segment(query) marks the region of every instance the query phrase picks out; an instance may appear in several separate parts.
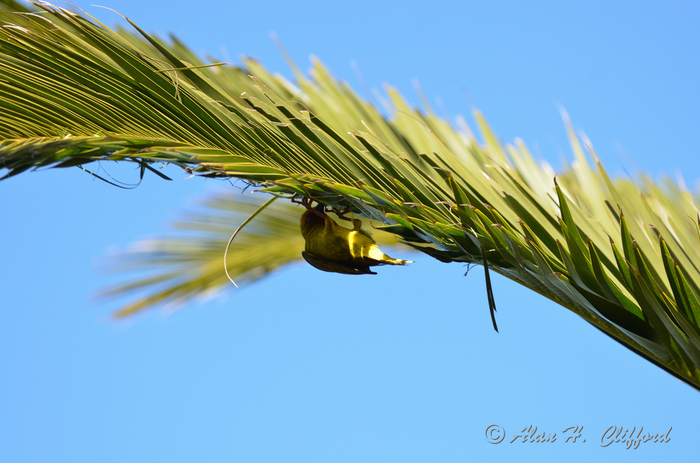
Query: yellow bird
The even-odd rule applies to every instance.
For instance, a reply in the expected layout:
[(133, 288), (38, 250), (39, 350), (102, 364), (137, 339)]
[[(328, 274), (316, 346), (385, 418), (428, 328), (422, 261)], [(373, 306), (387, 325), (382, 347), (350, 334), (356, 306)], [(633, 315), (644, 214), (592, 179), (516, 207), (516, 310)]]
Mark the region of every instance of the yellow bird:
[(412, 262), (404, 260), (391, 258), (381, 251), (369, 233), (361, 229), (361, 221), (353, 218), (353, 230), (340, 226), (326, 214), (323, 205), (319, 205), (312, 209), (305, 201), (304, 204), (308, 208), (303, 214), (300, 221), (301, 234), (305, 240), (305, 251), (301, 254), (308, 263), (322, 271), (346, 274), (377, 274), (368, 267), (382, 265), (405, 265)]

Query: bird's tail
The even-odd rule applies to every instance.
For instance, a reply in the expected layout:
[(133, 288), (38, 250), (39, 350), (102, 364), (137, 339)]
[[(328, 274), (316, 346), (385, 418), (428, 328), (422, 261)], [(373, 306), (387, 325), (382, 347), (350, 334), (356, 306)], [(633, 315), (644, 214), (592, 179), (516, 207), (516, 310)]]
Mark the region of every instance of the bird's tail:
[(385, 255), (384, 263), (392, 265), (406, 265), (414, 262), (414, 261), (398, 259), (395, 259)]

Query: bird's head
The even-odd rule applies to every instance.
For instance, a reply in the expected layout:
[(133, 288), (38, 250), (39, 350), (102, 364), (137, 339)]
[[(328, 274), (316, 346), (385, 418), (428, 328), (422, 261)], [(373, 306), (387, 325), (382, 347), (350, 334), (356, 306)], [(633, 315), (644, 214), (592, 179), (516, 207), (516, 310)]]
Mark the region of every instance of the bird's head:
[(324, 226), (327, 218), (322, 203), (313, 208), (308, 208), (301, 217), (300, 222), (301, 233), (304, 239), (307, 239), (312, 230), (317, 229)]

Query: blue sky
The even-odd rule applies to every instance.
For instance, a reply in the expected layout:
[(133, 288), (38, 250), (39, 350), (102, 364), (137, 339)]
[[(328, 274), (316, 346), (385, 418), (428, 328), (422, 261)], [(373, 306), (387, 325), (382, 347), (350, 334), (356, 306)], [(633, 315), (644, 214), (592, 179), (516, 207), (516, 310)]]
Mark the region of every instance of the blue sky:
[[(137, 190), (118, 190), (76, 169), (27, 173), (0, 183), (0, 277), (4, 292), (0, 323), (0, 462), (284, 461), (396, 462), (511, 461), (659, 461), (695, 456), (700, 398), (697, 392), (622, 347), (567, 310), (500, 277), (494, 277), (500, 334), (491, 328), (481, 267), (464, 276), (465, 267), (410, 253), (396, 255), (417, 261), (408, 268), (382, 268), (377, 276), (353, 277), (322, 273), (304, 264), (295, 265), (244, 289), (173, 314), (157, 312), (123, 323), (109, 321), (110, 306), (94, 302), (94, 293), (116, 279), (96, 271), (110, 248), (167, 230), (167, 224), (207, 192), (227, 187), (225, 183), (194, 179), (171, 169), (172, 183), (150, 175)], [(557, 167), (570, 155), (558, 105), (567, 109), (576, 127), (588, 135), (608, 170), (616, 176), (646, 172), (657, 178), (682, 172), (688, 186), (696, 189), (700, 171), (696, 132), (700, 122), (698, 5), (691, 2), (381, 2), (205, 2), (113, 1), (106, 3), (149, 31), (173, 32), (196, 51), (234, 60), (242, 54), (257, 57), (268, 69), (292, 76), (268, 34), (275, 30), (294, 60), (305, 70), (313, 53), (362, 94), (388, 83), (398, 87), (413, 105), (419, 102), (411, 82), (416, 78), (435, 109), (451, 118), (479, 107), (504, 142), (521, 136), (534, 153)], [(662, 433), (672, 427), (671, 442), (627, 450), (619, 445), (600, 447), (601, 435), (611, 426)], [(552, 444), (506, 443), (528, 425), (560, 438)], [(488, 444), (484, 432), (492, 423), (503, 427), (508, 437), (499, 445)], [(73, 3), (110, 25), (119, 17), (77, 0)], [(586, 442), (564, 443), (564, 429), (580, 425)], [(109, 170), (123, 180), (136, 179), (138, 171), (130, 166)], [(366, 84), (359, 83), (350, 62), (357, 63)]]

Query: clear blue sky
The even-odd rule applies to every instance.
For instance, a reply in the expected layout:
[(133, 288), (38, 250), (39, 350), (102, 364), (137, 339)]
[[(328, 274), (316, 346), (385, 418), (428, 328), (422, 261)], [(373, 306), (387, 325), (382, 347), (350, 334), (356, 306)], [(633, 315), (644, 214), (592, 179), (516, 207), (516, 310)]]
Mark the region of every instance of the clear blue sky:
[[(0, 183), (0, 279), (4, 291), (0, 311), (0, 461), (7, 462), (248, 462), (607, 461), (670, 461), (697, 456), (700, 394), (619, 345), (565, 309), (498, 276), (494, 280), (500, 335), (491, 329), (481, 267), (464, 276), (463, 266), (441, 264), (424, 255), (404, 254), (417, 262), (409, 268), (381, 268), (378, 276), (352, 277), (319, 272), (307, 265), (296, 265), (226, 297), (171, 314), (156, 312), (123, 324), (109, 321), (110, 307), (94, 303), (92, 296), (116, 277), (98, 274), (95, 264), (113, 247), (159, 232), (196, 198), (226, 185), (172, 172), (174, 183), (149, 176), (140, 188), (124, 192), (76, 170), (29, 172)], [(413, 104), (419, 103), (410, 80), (417, 79), (434, 107), (452, 117), (479, 107), (505, 142), (521, 136), (534, 152), (555, 166), (570, 155), (557, 105), (567, 108), (577, 128), (585, 130), (612, 175), (645, 171), (657, 178), (682, 172), (689, 187), (696, 188), (700, 170), (697, 130), (699, 126), (700, 8), (695, 2), (381, 2), (183, 2), (114, 0), (105, 2), (150, 32), (173, 32), (197, 51), (225, 58), (251, 54), (272, 70), (291, 76), (268, 33), (275, 30), (298, 65), (307, 69), (309, 54), (317, 55), (338, 76), (363, 93), (349, 62), (357, 62), (369, 89), (387, 82), (399, 88)], [(644, 445), (636, 450), (600, 446), (601, 435), (611, 426), (664, 433), (673, 426), (669, 443)], [(506, 443), (529, 424), (560, 439), (548, 444)], [(499, 445), (488, 444), (484, 433), (490, 424), (502, 425), (508, 437)], [(79, 0), (73, 2), (111, 26), (119, 17)], [(584, 442), (564, 443), (564, 429), (581, 425)], [(136, 178), (137, 172), (130, 167), (115, 171), (123, 178)]]

